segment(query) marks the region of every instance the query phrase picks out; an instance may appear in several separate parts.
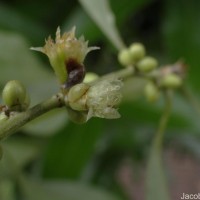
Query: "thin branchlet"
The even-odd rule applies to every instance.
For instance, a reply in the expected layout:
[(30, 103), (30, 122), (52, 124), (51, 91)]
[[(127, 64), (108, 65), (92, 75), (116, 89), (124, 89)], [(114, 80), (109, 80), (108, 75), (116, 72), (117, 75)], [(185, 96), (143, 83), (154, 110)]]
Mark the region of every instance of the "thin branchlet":
[(15, 132), (27, 123), (41, 115), (53, 109), (61, 107), (65, 105), (63, 101), (63, 96), (61, 93), (57, 93), (59, 94), (53, 96), (49, 99), (31, 108), (26, 111), (22, 112), (14, 112), (9, 114), (11, 115), (7, 118), (0, 120), (0, 140), (1, 140), (7, 137)]

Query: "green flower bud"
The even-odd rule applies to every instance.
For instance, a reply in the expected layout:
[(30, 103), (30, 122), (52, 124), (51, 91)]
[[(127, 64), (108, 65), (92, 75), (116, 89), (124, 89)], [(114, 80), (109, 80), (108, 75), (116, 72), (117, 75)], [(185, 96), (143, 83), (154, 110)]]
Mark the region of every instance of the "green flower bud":
[(84, 83), (79, 83), (81, 84), (78, 84), (72, 87), (69, 91), (65, 99), (66, 103), (68, 103), (73, 110), (82, 111), (87, 110), (86, 101), (86, 97), (85, 95), (89, 88), (89, 85), (88, 85)]
[(149, 72), (156, 68), (158, 65), (158, 63), (156, 59), (152, 57), (148, 56), (144, 58), (137, 63), (137, 69), (138, 67), (139, 71), (144, 72)]
[(2, 98), (4, 102), (8, 107), (9, 108), (14, 108), (12, 107), (23, 105), (24, 102), (26, 97), (26, 90), (22, 83), (20, 81), (16, 80), (11, 80), (13, 81), (9, 81), (5, 86), (2, 93)]
[(118, 60), (121, 65), (126, 66), (131, 65), (132, 64), (132, 60), (131, 55), (129, 49), (124, 49), (120, 51), (118, 55)]
[(84, 83), (89, 83), (94, 81), (98, 79), (99, 77), (96, 73), (90, 72), (88, 72), (88, 74), (87, 72), (84, 80)]
[(146, 52), (145, 53), (145, 48), (143, 44), (139, 43), (133, 43), (130, 47), (129, 49), (131, 57), (132, 57), (132, 60), (134, 63), (140, 60), (144, 57)]
[(182, 80), (178, 75), (174, 74), (169, 74), (164, 77), (163, 78), (161, 81), (161, 86), (163, 86), (167, 88), (175, 89), (181, 86), (182, 84)]
[(149, 102), (153, 102), (157, 101), (160, 95), (160, 92), (157, 86), (152, 82), (148, 82), (144, 89), (145, 95), (146, 97)]

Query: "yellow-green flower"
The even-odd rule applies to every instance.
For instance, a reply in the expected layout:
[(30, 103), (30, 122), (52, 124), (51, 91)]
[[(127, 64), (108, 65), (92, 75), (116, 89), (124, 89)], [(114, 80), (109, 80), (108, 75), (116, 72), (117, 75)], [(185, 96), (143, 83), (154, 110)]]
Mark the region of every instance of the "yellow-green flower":
[[(56, 32), (56, 36), (54, 41), (49, 35), (49, 37), (45, 42), (45, 43), (44, 47), (33, 47), (30, 49), (34, 50), (39, 51), (47, 55), (54, 70), (56, 75), (58, 78), (61, 84), (65, 84), (69, 77), (71, 72), (71, 79), (75, 78), (74, 77), (74, 74), (77, 74), (76, 70), (80, 70), (83, 75), (82, 74), (83, 77), (79, 77), (79, 79), (83, 79), (84, 78), (84, 69), (83, 62), (86, 56), (89, 52), (93, 50), (98, 49), (98, 47), (88, 47), (88, 41), (85, 41), (84, 37), (82, 35), (78, 40), (75, 36), (75, 27), (74, 27), (70, 30), (72, 31), (66, 32), (62, 35), (60, 33), (60, 28), (58, 27)], [(83, 80), (79, 80), (76, 82), (80, 82)], [(74, 81), (76, 83), (72, 83), (72, 85), (77, 83)]]

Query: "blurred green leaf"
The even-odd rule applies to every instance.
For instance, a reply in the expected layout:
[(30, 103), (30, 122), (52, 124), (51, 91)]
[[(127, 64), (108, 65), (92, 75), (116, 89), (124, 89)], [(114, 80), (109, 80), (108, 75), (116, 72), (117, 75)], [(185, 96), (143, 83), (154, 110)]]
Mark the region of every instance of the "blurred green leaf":
[(93, 156), (97, 146), (96, 146), (99, 140), (103, 133), (103, 125), (102, 120), (94, 119), (85, 124), (79, 125), (73, 123), (69, 123), (69, 125), (62, 131), (53, 137), (47, 150), (45, 159), (44, 168), (43, 172), (46, 177), (52, 177), (56, 178), (65, 177), (75, 179), (81, 176), (85, 169), (89, 161)]
[(55, 109), (48, 112), (43, 115), (38, 117), (34, 120), (28, 124), (22, 129), (32, 135), (38, 136), (42, 135), (43, 136), (48, 136), (48, 137), (55, 134), (64, 127), (65, 127), (66, 124), (68, 124), (68, 119), (67, 112), (65, 108), (60, 108), (62, 109)]
[(100, 0), (102, 1), (96, 0), (92, 0), (94, 1), (88, 0), (79, 0), (79, 1), (84, 8), (93, 20), (94, 20), (101, 30), (107, 37), (115, 47), (119, 50), (125, 47), (119, 33), (116, 27), (115, 22), (115, 17), (112, 12), (109, 5), (108, 0)]
[(154, 145), (151, 150), (149, 160), (147, 165), (146, 186), (147, 187), (146, 200), (170, 200), (170, 199), (167, 187), (165, 174), (164, 173), (163, 165), (162, 164), (161, 153)]
[(79, 200), (119, 200), (118, 198), (108, 192), (105, 191), (91, 186), (79, 183), (71, 182), (58, 181), (56, 182), (36, 182), (23, 178), (21, 181), (21, 187), (22, 193), (24, 196), (26, 200)]
[[(132, 14), (133, 15), (141, 9), (145, 7), (149, 3), (153, 1), (151, 0), (133, 0), (135, 1), (129, 0), (118, 1), (114, 0), (109, 0), (113, 11), (115, 13), (116, 23), (119, 24), (124, 24), (124, 23), (128, 17), (129, 18)], [(127, 27), (127, 29), (131, 28), (135, 28), (133, 27)]]
[[(1, 88), (8, 81), (14, 79), (20, 80), (26, 86), (29, 93), (30, 93), (32, 105), (40, 102), (50, 97), (57, 92), (59, 88), (54, 75), (43, 67), (41, 62), (38, 61), (34, 55), (35, 52), (31, 52), (27, 43), (25, 39), (21, 35), (8, 32), (0, 32), (0, 48), (2, 49), (0, 52), (0, 84)], [(36, 122), (34, 122), (34, 125), (26, 125), (25, 130), (29, 130), (33, 135), (34, 133), (38, 135), (43, 134), (51, 134), (55, 133), (55, 131), (59, 129), (61, 125), (67, 122), (66, 117), (63, 110), (63, 114), (56, 115), (48, 121), (48, 113), (44, 119), (44, 117), (37, 121), (38, 125), (36, 126)], [(51, 129), (45, 124), (51, 124), (51, 127), (55, 127)], [(37, 126), (41, 128), (39, 132)]]
[(82, 35), (82, 33), (87, 40), (88, 38), (90, 42), (95, 42), (96, 39), (102, 36), (101, 32), (100, 31), (96, 25), (94, 23), (84, 11), (83, 9), (78, 7), (79, 8), (76, 8), (66, 20), (63, 25), (64, 30), (68, 31), (69, 30), (74, 26), (76, 26), (76, 29), (77, 35)]
[(1, 168), (0, 172), (0, 176), (4, 176), (2, 175), (6, 173), (10, 174), (15, 173), (18, 169), (22, 169), (24, 167), (30, 162), (34, 160), (37, 156), (39, 152), (38, 147), (34, 141), (26, 139), (20, 139), (14, 138), (16, 139), (9, 139), (5, 142), (4, 142), (2, 146), (3, 148), (3, 157), (0, 163)]
[[(84, 35), (90, 42), (94, 42), (98, 40), (99, 39), (104, 39), (102, 36), (101, 32), (95, 23), (86, 13), (82, 8), (78, 7), (74, 9), (63, 24), (63, 29), (68, 30), (75, 25), (77, 29), (77, 34), (80, 35), (84, 34)], [(152, 0), (140, 0), (132, 1), (128, 0), (120, 1), (111, 0), (110, 2), (111, 6), (112, 7), (115, 14), (116, 22), (120, 27), (124, 24), (123, 23), (129, 16), (135, 14), (133, 13), (138, 11), (137, 10), (151, 1)], [(129, 6), (126, 5), (128, 4)]]
[(17, 32), (21, 33), (31, 39), (31, 41), (36, 42), (39, 40), (37, 39), (42, 39), (41, 36), (46, 34), (46, 32), (44, 28), (45, 27), (38, 24), (40, 23), (36, 23), (30, 19), (27, 18), (27, 16), (24, 16), (19, 12), (17, 10), (2, 3), (0, 3), (0, 27), (7, 30), (12, 30), (13, 32)]
[(162, 22), (163, 28), (163, 41), (166, 48), (168, 54), (172, 61), (173, 62), (181, 58), (186, 61), (190, 68), (188, 77), (193, 86), (198, 89), (200, 88), (199, 79), (200, 67), (199, 51), (200, 53), (200, 25), (199, 27), (200, 13), (199, 11), (200, 7), (200, 1), (192, 0), (190, 2), (182, 0), (179, 1), (169, 0), (165, 2), (165, 17), (163, 23)]
[[(149, 103), (144, 100), (140, 99), (138, 101), (132, 102), (125, 102), (120, 106), (120, 110), (119, 110), (122, 116), (119, 120), (119, 125), (122, 125), (130, 123), (131, 126), (138, 125), (142, 127), (144, 127), (144, 121), (148, 127), (148, 125), (150, 125), (156, 127), (157, 124), (160, 118), (162, 107), (163, 109), (163, 101), (158, 102), (154, 104)], [(189, 119), (184, 117), (188, 116), (187, 115), (187, 105), (184, 104), (180, 105), (179, 110), (184, 109), (185, 109), (179, 116), (179, 113), (175, 110), (172, 114), (168, 127), (171, 128), (185, 127), (185, 126), (189, 127), (189, 125), (194, 126), (192, 125), (194, 124), (187, 120)]]
[(50, 71), (46, 70), (38, 60), (34, 56), (34, 52), (30, 50), (26, 40), (22, 36), (18, 34), (14, 34), (9, 32), (0, 32), (0, 48), (4, 50), (0, 52), (0, 71), (1, 69), (0, 77), (0, 82), (1, 86), (5, 84), (8, 80), (17, 79), (23, 82), (32, 95), (31, 98), (32, 102), (35, 103), (49, 97), (51, 95), (57, 90), (56, 80), (53, 75)]
[(2, 179), (4, 180), (0, 180), (0, 199), (3, 200), (15, 200), (15, 193), (14, 195), (15, 189), (14, 185), (13, 181), (12, 181), (8, 179)]

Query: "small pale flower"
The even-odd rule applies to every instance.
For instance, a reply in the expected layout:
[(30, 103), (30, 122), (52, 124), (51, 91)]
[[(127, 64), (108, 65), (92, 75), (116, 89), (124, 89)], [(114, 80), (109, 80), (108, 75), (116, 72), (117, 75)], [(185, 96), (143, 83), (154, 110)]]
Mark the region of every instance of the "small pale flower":
[(95, 85), (91, 86), (87, 93), (87, 99), (86, 103), (89, 111), (88, 112), (88, 120), (92, 117), (97, 117), (111, 119), (119, 118), (120, 116), (119, 111), (118, 113), (117, 106), (118, 106), (120, 102), (122, 97), (121, 92), (122, 82), (119, 80), (104, 80), (97, 82)]
[[(60, 33), (60, 28), (58, 27), (56, 32), (56, 36), (55, 41), (50, 37), (45, 41), (45, 43), (44, 47), (34, 47), (30, 48), (33, 50), (39, 51), (47, 55), (54, 70), (56, 75), (58, 78), (61, 84), (66, 84), (67, 81), (71, 81), (68, 84), (69, 87), (82, 81), (84, 77), (85, 73), (84, 69), (83, 62), (86, 56), (89, 52), (93, 50), (98, 49), (98, 47), (88, 47), (88, 41), (85, 41), (84, 37), (82, 35), (78, 40), (75, 36), (75, 26), (71, 31), (67, 32), (65, 32), (62, 36)], [(67, 80), (69, 79), (74, 79), (72, 80)]]

